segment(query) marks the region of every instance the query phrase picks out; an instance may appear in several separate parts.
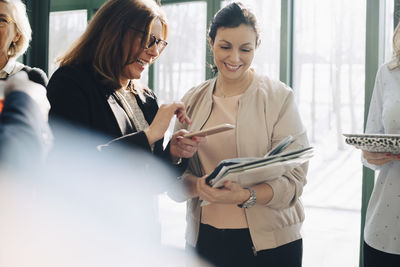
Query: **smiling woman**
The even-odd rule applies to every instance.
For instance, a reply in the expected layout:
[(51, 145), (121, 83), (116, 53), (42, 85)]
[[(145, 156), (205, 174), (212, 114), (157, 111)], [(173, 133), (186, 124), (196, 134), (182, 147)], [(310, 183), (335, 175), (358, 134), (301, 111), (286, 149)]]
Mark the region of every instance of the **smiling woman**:
[(144, 69), (158, 58), (166, 45), (167, 31), (167, 22), (164, 14), (158, 5), (152, 0), (109, 0), (98, 10), (83, 34), (59, 60), (61, 67), (53, 74), (48, 87), (48, 95), (52, 108), (50, 112), (51, 123), (57, 118), (94, 130), (106, 135), (105, 144), (109, 149), (113, 143), (122, 143), (146, 150), (171, 163), (178, 162), (180, 158), (191, 157), (197, 149), (198, 144), (202, 139), (196, 141), (182, 137), (185, 131), (180, 131), (174, 135), (168, 147), (164, 151), (163, 144), (163, 136), (169, 125), (171, 119), (175, 114), (180, 121), (191, 122), (186, 115), (184, 104), (178, 102), (158, 107), (155, 96), (151, 90), (138, 82)]
[(12, 17), (14, 17), (15, 12), (13, 6), (7, 1), (0, 1), (0, 29), (1, 33), (0, 38), (0, 47), (1, 51), (0, 58), (0, 68), (3, 68), (7, 63), (9, 59), (16, 56), (17, 48), (16, 50), (17, 42), (22, 41), (20, 41), (21, 35), (20, 31), (19, 31), (15, 21)]
[(46, 86), (48, 80), (46, 75), (42, 70), (35, 68), (31, 68), (16, 61), (17, 58), (26, 52), (31, 38), (31, 29), (27, 15), (25, 5), (19, 0), (0, 0), (0, 79), (6, 79), (10, 76), (22, 70), (26, 71), (31, 80)]
[[(218, 30), (218, 35), (216, 35), (214, 40), (210, 39), (210, 44), (214, 57), (214, 61), (216, 65), (216, 70), (220, 71), (221, 79), (217, 80), (215, 95), (224, 97), (238, 95), (244, 92), (250, 84), (253, 78), (253, 72), (248, 70), (254, 57), (254, 53), (257, 43), (257, 35), (250, 25), (241, 24), (240, 26), (233, 28), (222, 28)], [(236, 85), (232, 86), (231, 82), (232, 82)]]
[(125, 58), (132, 57), (128, 63), (123, 70), (121, 77), (122, 81), (121, 80), (122, 84), (127, 84), (129, 79), (140, 79), (142, 71), (158, 57), (166, 46), (167, 42), (161, 39), (161, 37), (157, 38), (156, 36), (163, 36), (163, 25), (160, 19), (158, 17), (153, 23), (149, 34), (142, 30), (138, 30), (134, 27), (128, 28), (139, 33), (148, 38), (144, 45), (145, 51), (143, 50), (138, 56), (134, 55), (130, 55), (131, 51), (139, 51), (141, 45), (139, 42), (140, 39), (133, 40), (133, 47), (132, 42), (133, 38), (130, 32), (124, 37), (123, 44), (123, 52)]
[[(248, 188), (243, 188), (237, 183), (228, 181), (222, 188), (213, 188), (207, 185), (205, 181), (221, 160), (240, 157), (262, 157), (288, 135), (295, 137), (295, 141), (289, 149), (303, 148), (308, 146), (307, 136), (296, 106), (292, 90), (282, 83), (258, 74), (250, 67), (254, 57), (254, 52), (259, 44), (259, 34), (256, 19), (251, 11), (239, 3), (231, 3), (216, 13), (208, 32), (209, 42), (214, 58), (216, 77), (206, 81), (193, 88), (183, 97), (183, 101), (188, 107), (188, 115), (193, 117), (193, 125), (177, 122), (175, 129), (187, 129), (193, 131), (209, 128), (226, 122), (235, 125), (235, 131), (229, 131), (209, 136), (206, 144), (200, 147), (197, 154), (189, 160), (189, 167), (182, 177), (183, 184), (187, 187), (188, 206), (186, 242), (202, 256), (217, 266), (284, 266), (299, 267), (302, 263), (302, 241), (300, 229), (305, 216), (299, 198), (306, 182), (307, 164), (302, 165), (267, 183), (255, 184)], [(205, 200), (211, 204), (200, 207), (200, 200)]]

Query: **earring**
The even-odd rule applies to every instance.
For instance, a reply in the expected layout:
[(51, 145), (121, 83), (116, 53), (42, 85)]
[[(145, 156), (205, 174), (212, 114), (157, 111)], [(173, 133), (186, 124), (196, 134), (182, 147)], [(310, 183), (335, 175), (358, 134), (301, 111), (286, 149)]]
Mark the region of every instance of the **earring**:
[(8, 54), (9, 56), (13, 56), (15, 54), (16, 50), (16, 43), (13, 41), (10, 46), (9, 49)]

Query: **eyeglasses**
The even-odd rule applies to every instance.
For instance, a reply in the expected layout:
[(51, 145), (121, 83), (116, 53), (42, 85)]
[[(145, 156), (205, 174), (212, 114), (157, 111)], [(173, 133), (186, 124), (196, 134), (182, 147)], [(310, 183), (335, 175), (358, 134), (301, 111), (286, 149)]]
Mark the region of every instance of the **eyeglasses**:
[[(148, 49), (155, 45), (156, 45), (159, 54), (160, 53), (161, 53), (168, 44), (166, 41), (159, 38), (158, 38), (152, 34), (151, 33), (148, 41), (146, 45), (145, 44), (145, 49)], [(133, 27), (131, 27), (129, 28), (142, 33), (145, 35), (148, 34), (144, 31), (140, 30)]]
[(0, 18), (0, 27), (5, 27), (11, 23), (15, 23), (15, 21), (11, 18), (7, 16), (3, 15), (1, 15)]

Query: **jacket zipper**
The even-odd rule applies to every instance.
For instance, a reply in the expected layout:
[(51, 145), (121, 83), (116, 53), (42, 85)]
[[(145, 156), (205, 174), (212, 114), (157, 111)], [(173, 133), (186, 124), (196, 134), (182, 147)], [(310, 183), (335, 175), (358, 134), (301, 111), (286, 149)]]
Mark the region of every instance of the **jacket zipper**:
[(254, 246), (252, 246), (253, 254), (255, 256), (257, 256), (257, 252)]
[(208, 115), (202, 124), (199, 130), (201, 130), (204, 126), (208, 120), (211, 115), (214, 103), (212, 101), (211, 107), (208, 113)]
[[(237, 138), (236, 143), (237, 141), (237, 151), (239, 157), (240, 151), (239, 151), (240, 149), (238, 137), (238, 129), (237, 125), (239, 125), (239, 117), (238, 115), (236, 122), (236, 130), (235, 128)], [(251, 246), (252, 250), (254, 256), (257, 256), (257, 251), (254, 244), (252, 246), (252, 248)], [(241, 99), (239, 99), (238, 102), (238, 114), (240, 113), (241, 105)], [(247, 217), (247, 213), (245, 213), (246, 219)], [(251, 237), (251, 233), (250, 233), (250, 237)], [(249, 228), (249, 233), (250, 231), (250, 229)], [(253, 240), (252, 242), (253, 243)]]

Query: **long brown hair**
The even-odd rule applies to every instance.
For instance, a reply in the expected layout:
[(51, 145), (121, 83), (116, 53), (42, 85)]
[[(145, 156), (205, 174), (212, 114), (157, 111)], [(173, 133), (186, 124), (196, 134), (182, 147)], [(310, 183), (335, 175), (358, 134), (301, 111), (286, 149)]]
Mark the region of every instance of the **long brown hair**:
[[(165, 16), (161, 9), (154, 0), (109, 0), (103, 4), (93, 17), (84, 33), (68, 50), (65, 54), (58, 59), (60, 66), (82, 63), (91, 65), (98, 77), (100, 77), (101, 83), (113, 89), (117, 89), (122, 87), (120, 80), (124, 67), (128, 64), (132, 63), (132, 58), (136, 59), (138, 55), (142, 52), (149, 38), (152, 25), (155, 19), (160, 19), (163, 29), (163, 38), (166, 39), (168, 27)], [(123, 54), (123, 39), (130, 27), (143, 30), (146, 34), (135, 31), (132, 32), (131, 45), (136, 39), (141, 39), (141, 49), (133, 54), (129, 53), (125, 58)]]

